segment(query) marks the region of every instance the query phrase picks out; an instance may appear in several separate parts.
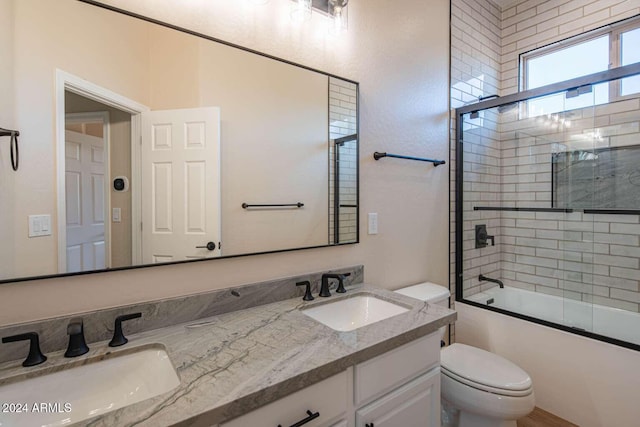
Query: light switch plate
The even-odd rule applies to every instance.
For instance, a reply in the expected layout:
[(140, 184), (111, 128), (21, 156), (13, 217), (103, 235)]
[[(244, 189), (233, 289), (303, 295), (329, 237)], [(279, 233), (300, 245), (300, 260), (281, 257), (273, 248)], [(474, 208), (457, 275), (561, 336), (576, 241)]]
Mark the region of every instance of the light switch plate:
[(51, 229), (51, 215), (29, 215), (28, 219), (29, 221), (29, 237), (35, 237), (48, 236), (52, 234)]
[(112, 221), (115, 223), (120, 223), (121, 221), (121, 208), (112, 208)]
[(376, 213), (369, 213), (368, 216), (368, 233), (369, 235), (373, 235), (378, 234), (378, 214)]

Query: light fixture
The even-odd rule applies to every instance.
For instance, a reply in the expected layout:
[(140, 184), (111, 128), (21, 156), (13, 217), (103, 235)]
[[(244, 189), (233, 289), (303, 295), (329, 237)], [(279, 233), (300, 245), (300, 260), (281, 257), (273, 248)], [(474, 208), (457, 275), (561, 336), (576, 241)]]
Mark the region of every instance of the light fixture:
[(330, 33), (339, 33), (347, 30), (348, 26), (347, 4), (350, 0), (292, 0), (291, 11), (291, 19), (296, 22), (308, 21), (312, 16), (312, 9), (328, 17), (330, 21), (328, 27)]
[(295, 0), (291, 6), (291, 19), (295, 22), (302, 22), (307, 21), (311, 19), (312, 9), (312, 0)]
[(343, 32), (348, 29), (348, 21), (347, 8), (348, 0), (328, 0), (328, 11), (331, 21), (329, 27), (329, 32), (335, 34)]

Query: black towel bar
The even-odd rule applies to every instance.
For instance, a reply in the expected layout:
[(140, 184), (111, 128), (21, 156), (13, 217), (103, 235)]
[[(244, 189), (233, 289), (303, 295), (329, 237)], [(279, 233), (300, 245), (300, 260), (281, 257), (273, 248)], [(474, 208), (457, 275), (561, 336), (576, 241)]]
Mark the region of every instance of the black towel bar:
[(374, 152), (373, 156), (375, 160), (378, 160), (385, 157), (389, 157), (403, 159), (413, 160), (433, 163), (435, 167), (436, 166), (446, 164), (446, 161), (442, 160), (438, 160), (408, 156), (401, 155), (391, 154), (384, 152)]
[(0, 137), (5, 136), (10, 136), (10, 156), (12, 168), (15, 171), (17, 171), (19, 166), (19, 154), (18, 137), (20, 134), (20, 132), (15, 130), (11, 130), (0, 128)]
[(250, 204), (244, 203), (241, 205), (243, 209), (254, 208), (262, 208), (283, 207), (294, 207), (301, 208), (305, 205), (304, 204), (300, 202), (298, 202), (294, 204)]

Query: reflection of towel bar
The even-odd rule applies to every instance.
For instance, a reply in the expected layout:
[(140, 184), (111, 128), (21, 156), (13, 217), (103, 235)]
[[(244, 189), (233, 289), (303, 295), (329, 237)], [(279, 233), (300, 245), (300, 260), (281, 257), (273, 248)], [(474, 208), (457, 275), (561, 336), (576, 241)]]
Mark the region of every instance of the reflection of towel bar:
[(5, 136), (10, 136), (10, 154), (12, 169), (17, 172), (19, 165), (19, 156), (18, 137), (21, 133), (19, 131), (11, 130), (0, 128), (0, 137)]
[(433, 163), (435, 167), (436, 166), (446, 164), (446, 161), (442, 160), (438, 160), (408, 156), (392, 154), (389, 154), (385, 152), (379, 153), (381, 152), (375, 152), (373, 156), (375, 160), (378, 160), (385, 157), (389, 157), (403, 159), (420, 161)]
[(304, 204), (300, 202), (298, 202), (294, 204), (251, 204), (243, 203), (242, 206), (243, 209), (254, 208), (263, 208), (290, 207), (294, 207), (301, 208), (305, 205)]

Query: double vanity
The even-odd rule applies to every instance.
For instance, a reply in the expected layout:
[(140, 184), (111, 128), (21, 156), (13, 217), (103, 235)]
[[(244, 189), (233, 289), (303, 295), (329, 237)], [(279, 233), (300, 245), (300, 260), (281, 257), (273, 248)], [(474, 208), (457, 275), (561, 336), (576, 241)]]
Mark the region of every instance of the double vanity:
[[(235, 300), (251, 300), (251, 306), (211, 317), (192, 316), (194, 320), (144, 331), (145, 316), (132, 322), (127, 345), (111, 348), (106, 341), (90, 343), (90, 352), (77, 358), (65, 358), (62, 351), (49, 353), (46, 363), (24, 369), (17, 360), (0, 364), (0, 401), (16, 405), (0, 413), (0, 425), (89, 425), (93, 426), (164, 425), (233, 427), (255, 425), (274, 426), (355, 426), (440, 425), (439, 327), (455, 321), (455, 312), (385, 290), (351, 282), (344, 293), (318, 299), (315, 285), (314, 301), (303, 301), (301, 290), (295, 286), (297, 278), (279, 281), (278, 289), (287, 288), (288, 298), (260, 305), (252, 292), (258, 285), (220, 291), (208, 298), (219, 302), (231, 294)], [(163, 301), (155, 308), (155, 313), (162, 311), (170, 301)], [(31, 406), (49, 404), (37, 413)], [(19, 412), (18, 404), (27, 404), (27, 410)], [(24, 344), (13, 353), (18, 357), (18, 350), (27, 352)], [(142, 311), (153, 313), (154, 309), (142, 306)], [(183, 298), (177, 305), (188, 307)]]

